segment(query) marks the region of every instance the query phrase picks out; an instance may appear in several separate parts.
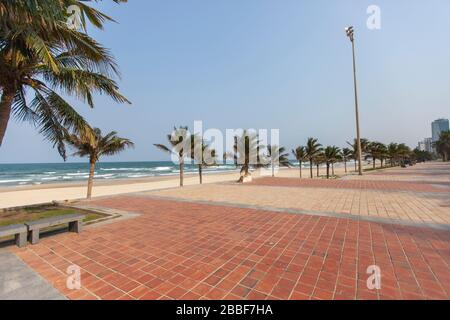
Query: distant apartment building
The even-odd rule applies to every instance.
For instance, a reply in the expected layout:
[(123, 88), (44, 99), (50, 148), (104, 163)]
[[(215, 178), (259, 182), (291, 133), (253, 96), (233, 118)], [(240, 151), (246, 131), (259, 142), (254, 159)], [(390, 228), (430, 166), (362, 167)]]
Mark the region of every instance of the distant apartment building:
[(418, 148), (420, 151), (424, 151), (432, 153), (433, 151), (433, 143), (432, 138), (425, 138), (424, 140), (419, 142), (418, 147)]
[(435, 120), (432, 124), (432, 142), (435, 142), (439, 140), (441, 132), (448, 131), (450, 130), (449, 121), (448, 119), (437, 119), (439, 120)]

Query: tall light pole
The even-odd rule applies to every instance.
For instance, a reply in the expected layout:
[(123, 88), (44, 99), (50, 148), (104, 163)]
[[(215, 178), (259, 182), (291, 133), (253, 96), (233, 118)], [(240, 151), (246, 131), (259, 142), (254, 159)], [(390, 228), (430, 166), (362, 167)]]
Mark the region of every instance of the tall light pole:
[(362, 159), (361, 137), (360, 134), (359, 113), (358, 98), (357, 87), (356, 68), (355, 47), (354, 34), (354, 30), (353, 25), (349, 27), (345, 28), (346, 33), (350, 40), (352, 44), (353, 62), (354, 85), (355, 101), (356, 126), (357, 134), (358, 161), (359, 169), (359, 176), (363, 176)]

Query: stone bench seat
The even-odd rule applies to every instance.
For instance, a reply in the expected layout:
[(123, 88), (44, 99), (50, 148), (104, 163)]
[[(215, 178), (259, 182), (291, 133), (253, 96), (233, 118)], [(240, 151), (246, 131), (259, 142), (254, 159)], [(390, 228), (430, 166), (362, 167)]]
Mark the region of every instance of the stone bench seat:
[(0, 227), (0, 238), (8, 236), (14, 236), (16, 245), (21, 248), (26, 246), (27, 242), (27, 226), (23, 224), (17, 224), (15, 225), (11, 225), (3, 227)]
[(31, 244), (37, 244), (39, 241), (40, 230), (46, 228), (60, 225), (65, 224), (69, 224), (69, 231), (72, 232), (80, 233), (82, 228), (82, 222), (85, 216), (81, 214), (72, 214), (68, 215), (38, 220), (30, 222), (26, 222), (25, 224), (28, 228), (28, 230)]

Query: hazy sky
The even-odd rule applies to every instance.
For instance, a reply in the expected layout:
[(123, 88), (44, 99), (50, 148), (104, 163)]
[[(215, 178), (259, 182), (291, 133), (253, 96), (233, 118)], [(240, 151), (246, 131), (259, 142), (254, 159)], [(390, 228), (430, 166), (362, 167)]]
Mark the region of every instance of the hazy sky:
[[(108, 160), (119, 161), (160, 160), (169, 158), (153, 147), (153, 143), (165, 142), (165, 136), (175, 124), (193, 126), (194, 120), (203, 120), (205, 128), (280, 128), (281, 143), (290, 148), (304, 143), (308, 136), (318, 137), (323, 145), (334, 144), (341, 146), (354, 137), (355, 129), (351, 56), (351, 45), (345, 35), (344, 26), (352, 24), (356, 29), (362, 136), (387, 143), (393, 140), (415, 146), (418, 140), (431, 136), (431, 121), (440, 117), (450, 117), (450, 43), (448, 39), (450, 28), (450, 4), (448, 0), (421, 1), (417, 0), (312, 0), (308, 1), (294, 0), (130, 0), (128, 4), (117, 6), (106, 0), (100, 7), (117, 20), (119, 24), (109, 24), (104, 32), (94, 30), (90, 34), (112, 50), (118, 61), (122, 72), (121, 91), (133, 102), (132, 106), (119, 105), (103, 97), (96, 98), (96, 109), (92, 110), (82, 103), (72, 100), (77, 109), (94, 125), (106, 130), (115, 130), (136, 143), (136, 148)], [(12, 121), (8, 129), (4, 144), (0, 149), (0, 162), (61, 162), (58, 153), (28, 124), (18, 124)], [(366, 27), (367, 7), (373, 3), (381, 7), (381, 30), (370, 30)]]

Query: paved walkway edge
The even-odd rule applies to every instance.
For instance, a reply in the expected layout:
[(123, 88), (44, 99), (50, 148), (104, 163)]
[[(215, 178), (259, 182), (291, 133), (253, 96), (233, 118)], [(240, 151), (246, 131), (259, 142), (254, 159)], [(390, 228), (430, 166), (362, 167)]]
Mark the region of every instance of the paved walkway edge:
[(345, 219), (349, 219), (357, 221), (363, 221), (397, 225), (422, 228), (429, 228), (446, 231), (450, 231), (450, 225), (445, 224), (431, 223), (417, 222), (384, 218), (365, 216), (358, 216), (344, 213), (324, 212), (304, 210), (280, 208), (264, 206), (259, 206), (239, 204), (227, 202), (218, 202), (199, 200), (184, 199), (173, 197), (150, 195), (141, 193), (127, 194), (126, 196), (131, 197), (148, 198), (158, 200), (165, 200), (170, 201), (209, 205), (213, 205), (246, 209), (262, 210), (266, 211), (279, 212), (293, 214), (301, 214), (305, 215), (329, 217)]

